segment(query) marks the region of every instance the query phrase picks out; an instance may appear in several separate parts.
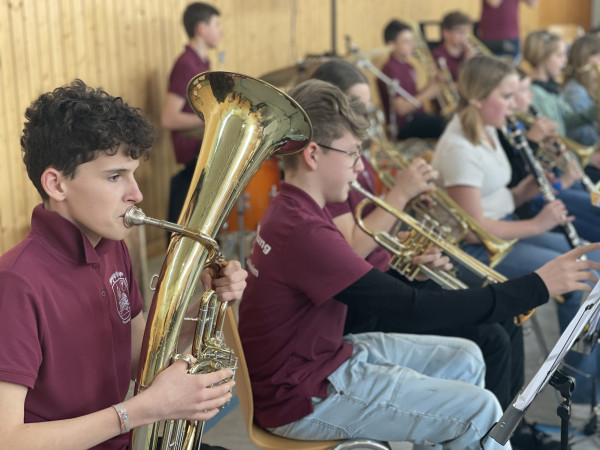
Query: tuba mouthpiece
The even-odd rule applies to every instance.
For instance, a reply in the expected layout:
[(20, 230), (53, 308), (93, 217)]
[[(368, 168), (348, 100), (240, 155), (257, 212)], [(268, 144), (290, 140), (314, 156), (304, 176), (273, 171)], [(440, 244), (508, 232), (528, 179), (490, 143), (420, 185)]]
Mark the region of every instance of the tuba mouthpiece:
[(123, 220), (124, 224), (127, 228), (131, 228), (137, 225), (143, 225), (145, 222), (146, 216), (144, 212), (140, 208), (135, 206), (131, 206), (124, 215)]

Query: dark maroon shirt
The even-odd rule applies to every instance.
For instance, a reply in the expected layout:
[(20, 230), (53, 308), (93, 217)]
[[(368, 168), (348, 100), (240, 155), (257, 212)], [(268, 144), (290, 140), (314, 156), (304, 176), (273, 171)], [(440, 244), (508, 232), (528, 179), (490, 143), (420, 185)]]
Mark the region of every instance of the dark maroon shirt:
[[(362, 194), (351, 188), (347, 201), (339, 203), (327, 203), (326, 208), (333, 218), (337, 217), (346, 213), (350, 213), (354, 216), (357, 205), (365, 198)], [(389, 262), (391, 258), (390, 254), (382, 247), (377, 245), (375, 249), (367, 256), (366, 260), (374, 267), (385, 273), (389, 268)], [(376, 196), (375, 174), (373, 169), (367, 158), (363, 154), (362, 160), (365, 170), (359, 174), (357, 180), (362, 187)], [(363, 217), (369, 214), (376, 207), (371, 204), (364, 208)]]
[[(125, 400), (130, 382), (131, 352), (131, 319), (142, 311), (142, 298), (132, 272), (131, 262), (124, 242), (102, 239), (95, 248), (78, 228), (55, 212), (47, 211), (39, 204), (33, 211), (30, 232), (23, 241), (0, 257), (0, 380), (26, 386), (28, 391), (25, 401), (24, 419), (26, 423), (68, 419), (98, 411)], [(129, 438), (125, 433), (93, 448), (100, 449), (123, 449), (127, 447)]]
[[(390, 78), (398, 80), (400, 87), (413, 96), (417, 96), (416, 76), (414, 67), (409, 62), (401, 62), (390, 55), (390, 58), (382, 68), (382, 72)], [(377, 82), (382, 102), (386, 115), (386, 120), (389, 120), (390, 106), (390, 101), (388, 87), (385, 83), (378, 79)], [(399, 132), (406, 122), (407, 116), (403, 116), (396, 114)], [(421, 113), (424, 111), (422, 107), (415, 111), (411, 114)], [(397, 92), (394, 97), (401, 96)]]
[(489, 41), (496, 40), (519, 39), (519, 4), (520, 0), (503, 0), (497, 8), (490, 7), (485, 0), (482, 0), (482, 11), (480, 21), (478, 27), (478, 35), (480, 39)]
[(458, 71), (461, 65), (465, 60), (466, 55), (464, 51), (459, 57), (455, 57), (451, 55), (443, 44), (441, 44), (432, 51), (432, 55), (438, 67), (442, 67), (439, 62), (439, 58), (445, 58), (448, 69), (451, 75), (453, 80), (456, 81), (458, 77)]
[[(178, 95), (186, 100), (182, 112), (194, 113), (187, 99), (187, 87), (190, 80), (196, 75), (210, 70), (210, 62), (202, 59), (190, 46), (186, 46), (184, 51), (179, 57), (175, 63), (170, 76), (169, 81), (168, 92)], [(172, 131), (171, 135), (177, 163), (186, 164), (194, 160), (198, 153), (203, 140), (194, 139), (183, 136), (179, 131)]]
[(240, 306), (239, 330), (252, 382), (255, 418), (262, 427), (275, 427), (288, 424), (313, 412), (311, 397), (325, 397), (328, 384), (327, 377), (352, 355), (352, 346), (342, 339), (347, 306), (332, 298), (365, 275), (372, 267), (352, 250), (332, 221), (328, 212), (320, 207), (306, 192), (282, 181), (280, 192), (272, 201), (261, 220), (252, 252), (247, 261), (248, 281)]

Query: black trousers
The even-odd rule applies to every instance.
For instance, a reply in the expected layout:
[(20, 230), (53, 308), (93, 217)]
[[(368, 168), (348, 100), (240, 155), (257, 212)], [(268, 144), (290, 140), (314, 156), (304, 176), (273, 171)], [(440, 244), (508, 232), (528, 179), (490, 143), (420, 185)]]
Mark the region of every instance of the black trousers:
[(197, 159), (194, 160), (186, 164), (185, 167), (171, 178), (168, 212), (168, 221), (176, 223), (182, 210), (194, 173)]
[[(452, 327), (424, 332), (422, 334), (458, 337), (468, 339), (476, 343), (481, 349), (486, 366), (485, 384), (487, 389), (495, 394), (501, 405), (503, 410), (506, 410), (512, 400), (522, 387), (524, 383), (524, 343), (522, 327), (516, 327), (512, 320), (501, 323), (485, 324), (461, 327)], [(344, 334), (370, 332), (389, 332), (402, 333), (406, 331), (400, 328), (390, 318), (382, 319), (367, 315), (349, 306), (346, 319)], [(425, 289), (442, 289), (432, 282), (421, 283)], [(387, 273), (406, 282), (406, 280), (393, 269)]]

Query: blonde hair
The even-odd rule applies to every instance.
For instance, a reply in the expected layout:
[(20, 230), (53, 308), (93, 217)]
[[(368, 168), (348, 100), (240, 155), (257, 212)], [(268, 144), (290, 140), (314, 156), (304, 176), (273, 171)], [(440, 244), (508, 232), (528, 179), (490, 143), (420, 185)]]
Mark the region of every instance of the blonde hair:
[(538, 67), (545, 61), (559, 48), (559, 45), (562, 40), (560, 36), (543, 30), (531, 32), (526, 38), (523, 47), (523, 56), (526, 61), (534, 67)]
[(565, 84), (569, 79), (573, 79), (586, 88), (592, 98), (596, 98), (597, 94), (596, 92), (593, 72), (593, 67), (590, 66), (589, 61), (590, 56), (600, 53), (600, 38), (592, 35), (586, 35), (576, 39), (569, 49), (567, 65), (565, 72)]
[(458, 113), (465, 136), (470, 142), (477, 146), (481, 139), (481, 124), (475, 102), (487, 98), (498, 86), (504, 78), (508, 75), (516, 73), (514, 68), (509, 64), (503, 60), (497, 57), (480, 54), (464, 62), (459, 72), (457, 85), (460, 96), (458, 108)]

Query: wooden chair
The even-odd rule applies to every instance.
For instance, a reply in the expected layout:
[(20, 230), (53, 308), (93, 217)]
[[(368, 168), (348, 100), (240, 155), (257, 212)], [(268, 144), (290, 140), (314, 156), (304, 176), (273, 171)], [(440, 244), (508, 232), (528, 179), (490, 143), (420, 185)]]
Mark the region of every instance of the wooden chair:
[(224, 327), (224, 335), (227, 346), (233, 350), (239, 359), (235, 377), (237, 394), (240, 406), (246, 425), (251, 442), (263, 450), (321, 450), (372, 449), (389, 450), (390, 446), (376, 441), (361, 439), (329, 441), (306, 441), (284, 438), (273, 434), (256, 424), (253, 419), (253, 400), (249, 374), (237, 328), (237, 322), (232, 308), (228, 307)]

